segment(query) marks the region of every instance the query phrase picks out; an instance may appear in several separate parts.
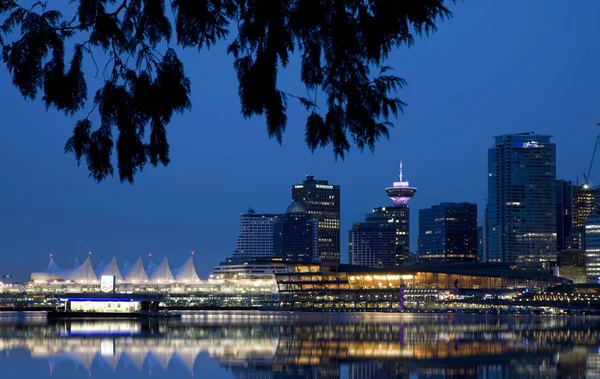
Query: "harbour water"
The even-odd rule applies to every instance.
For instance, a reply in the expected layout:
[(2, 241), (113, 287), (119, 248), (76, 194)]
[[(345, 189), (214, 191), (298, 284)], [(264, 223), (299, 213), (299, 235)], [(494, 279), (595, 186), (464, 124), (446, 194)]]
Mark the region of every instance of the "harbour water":
[(348, 379), (415, 378), (559, 378), (600, 377), (600, 318), (587, 316), (479, 315), (455, 314), (323, 314), (271, 312), (185, 312), (180, 320), (144, 321), (69, 321), (48, 322), (44, 313), (16, 313), (0, 312), (0, 378), (126, 378), (237, 378), (241, 379), (298, 378)]

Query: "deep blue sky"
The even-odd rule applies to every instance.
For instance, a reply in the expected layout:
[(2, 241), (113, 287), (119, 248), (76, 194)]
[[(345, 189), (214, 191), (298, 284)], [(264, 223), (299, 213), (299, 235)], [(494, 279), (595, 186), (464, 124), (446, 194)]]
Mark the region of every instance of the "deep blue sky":
[[(72, 155), (65, 155), (62, 149), (76, 121), (54, 111), (46, 112), (42, 101), (25, 101), (10, 84), (10, 77), (4, 65), (0, 69), (1, 122), (3, 135), (0, 139), (0, 255), (4, 262), (0, 270), (23, 277), (46, 266), (48, 254), (53, 252), (59, 264), (71, 266), (75, 255), (82, 259), (92, 250), (95, 261), (115, 255), (121, 260), (152, 252), (158, 259), (168, 253), (173, 267), (181, 264), (192, 250), (196, 252), (197, 271), (205, 278), (211, 267), (232, 253), (239, 226), (239, 216), (250, 204), (258, 212), (283, 212), (290, 201), (292, 184), (300, 182), (306, 173), (342, 186), (342, 258), (347, 261), (347, 235), (353, 221), (360, 221), (374, 207), (390, 204), (383, 189), (396, 179), (399, 160), (404, 162), (406, 178), (419, 189), (411, 204), (412, 251), (416, 250), (419, 209), (444, 201), (475, 201), (482, 210), (486, 196), (487, 151), (494, 135), (530, 131), (552, 134), (557, 145), (557, 177), (576, 180), (587, 169), (599, 127), (600, 47), (600, 1), (580, 0), (576, 5), (556, 0), (503, 1), (467, 0), (450, 6), (455, 17), (440, 24), (438, 32), (392, 54), (388, 62), (409, 85), (398, 94), (408, 105), (405, 114), (397, 119), (389, 141), (380, 142), (374, 155), (353, 149), (345, 161), (336, 162), (330, 149), (311, 154), (304, 143), (305, 111), (291, 100), (288, 115), (289, 122), (282, 147), (268, 138), (263, 118), (245, 121), (241, 116), (232, 58), (226, 55), (223, 46), (199, 54), (189, 49), (182, 54), (193, 88), (193, 111), (174, 118), (169, 130), (172, 163), (166, 168), (146, 168), (133, 186), (111, 179), (99, 184), (88, 178), (85, 167), (77, 167)], [(284, 91), (302, 93), (297, 59), (281, 77)], [(600, 183), (600, 162), (592, 172), (592, 182)], [(92, 64), (85, 66), (94, 74)]]

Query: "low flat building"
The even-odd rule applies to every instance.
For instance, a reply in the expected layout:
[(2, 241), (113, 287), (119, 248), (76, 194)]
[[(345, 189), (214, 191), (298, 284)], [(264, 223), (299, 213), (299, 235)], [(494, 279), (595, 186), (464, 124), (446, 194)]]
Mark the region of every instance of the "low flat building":
[(326, 309), (370, 309), (375, 308), (391, 310), (404, 307), (406, 303), (416, 304), (439, 300), (442, 292), (467, 290), (485, 292), (537, 290), (542, 290), (550, 286), (561, 284), (565, 279), (534, 269), (521, 269), (508, 263), (490, 263), (486, 264), (419, 264), (411, 266), (388, 268), (375, 268), (347, 265), (332, 268), (316, 265), (289, 265), (286, 273), (276, 273), (281, 309), (321, 308)]

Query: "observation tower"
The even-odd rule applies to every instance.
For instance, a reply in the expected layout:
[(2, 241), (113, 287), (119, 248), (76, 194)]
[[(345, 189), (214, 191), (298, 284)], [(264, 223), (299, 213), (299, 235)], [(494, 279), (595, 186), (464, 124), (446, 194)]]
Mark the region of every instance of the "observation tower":
[(394, 182), (392, 187), (388, 187), (385, 189), (387, 194), (392, 200), (395, 207), (408, 207), (408, 201), (413, 198), (417, 190), (415, 187), (410, 187), (408, 181), (403, 181), (403, 165), (401, 161), (400, 165), (399, 180), (398, 182)]

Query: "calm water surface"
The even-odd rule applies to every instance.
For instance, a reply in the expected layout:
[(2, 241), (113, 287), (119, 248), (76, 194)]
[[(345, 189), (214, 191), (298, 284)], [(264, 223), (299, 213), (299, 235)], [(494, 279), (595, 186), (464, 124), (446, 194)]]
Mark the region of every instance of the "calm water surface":
[(128, 378), (241, 378), (248, 379), (293, 378), (352, 379), (415, 378), (516, 378), (520, 377), (565, 378), (600, 378), (600, 318), (586, 317), (462, 315), (457, 314), (437, 315), (311, 314), (267, 312), (186, 312), (181, 320), (158, 322), (116, 321), (81, 321), (48, 323), (44, 314), (0, 313), (0, 378)]

